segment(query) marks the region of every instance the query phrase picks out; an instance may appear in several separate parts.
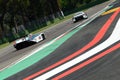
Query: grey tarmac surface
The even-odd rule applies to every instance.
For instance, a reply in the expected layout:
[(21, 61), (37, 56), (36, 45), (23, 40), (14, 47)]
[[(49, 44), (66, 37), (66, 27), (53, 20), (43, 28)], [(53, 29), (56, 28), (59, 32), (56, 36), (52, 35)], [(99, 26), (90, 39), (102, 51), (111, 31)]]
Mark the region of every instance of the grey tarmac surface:
[[(26, 77), (30, 76), (30, 75), (39, 71), (47, 67), (48, 67), (58, 61), (70, 55), (83, 47), (94, 38), (94, 37), (101, 28), (105, 23), (108, 19), (113, 13), (111, 13), (104, 16), (101, 16), (97, 18), (81, 30), (79, 31), (69, 39), (62, 45), (58, 48), (52, 53), (48, 56), (41, 60), (37, 63), (22, 71), (17, 74), (14, 75), (6, 79), (7, 80), (21, 80)], [(79, 70), (78, 70), (71, 74), (59, 80), (119, 80), (120, 78), (120, 57), (120, 49), (116, 49), (118, 50), (112, 52), (104, 57), (94, 62)], [(120, 16), (120, 14), (119, 14), (110, 27), (105, 35), (100, 42), (95, 45), (97, 45), (104, 41), (109, 37), (112, 32), (114, 27), (115, 27), (116, 23)], [(115, 4), (114, 8), (120, 6), (119, 4), (120, 2), (116, 4)], [(71, 26), (78, 24), (78, 23), (74, 24), (71, 24)], [(58, 74), (53, 77), (60, 75)], [(74, 66), (76, 66), (80, 64), (80, 63), (76, 65)], [(47, 80), (51, 80), (51, 77), (50, 79)], [(118, 44), (120, 42), (119, 40)], [(111, 48), (113, 46), (112, 44)]]
[[(14, 49), (12, 45), (9, 45), (9, 46), (5, 48), (0, 50), (0, 71), (10, 66), (11, 65), (15, 64), (17, 60), (18, 60), (24, 56), (29, 55), (32, 50), (36, 49), (36, 48), (44, 43), (48, 42), (49, 41), (50, 41), (63, 33), (79, 24), (80, 23), (84, 22), (82, 21), (80, 21), (74, 24), (72, 22), (71, 19), (67, 20), (52, 27), (44, 31), (43, 31), (46, 35), (47, 39), (46, 37), (46, 40), (43, 41), (38, 44), (36, 44), (32, 46), (26, 48), (18, 51)], [(107, 5), (112, 2), (112, 0), (107, 2), (106, 2), (102, 4), (95, 6), (87, 10), (86, 13), (87, 13), (89, 17), (95, 13), (96, 13), (106, 6)]]

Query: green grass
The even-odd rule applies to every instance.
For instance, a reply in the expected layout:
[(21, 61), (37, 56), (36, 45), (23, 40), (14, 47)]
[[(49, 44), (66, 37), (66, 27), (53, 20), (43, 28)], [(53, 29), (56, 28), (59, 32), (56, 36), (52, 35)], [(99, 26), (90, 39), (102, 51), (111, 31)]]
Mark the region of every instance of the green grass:
[(9, 45), (11, 43), (5, 43), (0, 45), (0, 49), (1, 49)]

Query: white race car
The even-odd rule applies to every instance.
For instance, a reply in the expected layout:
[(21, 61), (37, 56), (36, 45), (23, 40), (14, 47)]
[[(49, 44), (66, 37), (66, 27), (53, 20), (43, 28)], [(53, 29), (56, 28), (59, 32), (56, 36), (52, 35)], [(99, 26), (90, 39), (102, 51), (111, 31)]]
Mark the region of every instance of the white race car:
[(80, 12), (75, 13), (72, 19), (72, 20), (74, 23), (82, 19), (87, 19), (88, 17), (86, 13), (82, 11)]
[(20, 50), (21, 49), (29, 46), (39, 42), (45, 39), (45, 35), (42, 33), (38, 34), (36, 34), (32, 35), (34, 34), (29, 34), (29, 35), (16, 40), (14, 42), (13, 46), (18, 50)]

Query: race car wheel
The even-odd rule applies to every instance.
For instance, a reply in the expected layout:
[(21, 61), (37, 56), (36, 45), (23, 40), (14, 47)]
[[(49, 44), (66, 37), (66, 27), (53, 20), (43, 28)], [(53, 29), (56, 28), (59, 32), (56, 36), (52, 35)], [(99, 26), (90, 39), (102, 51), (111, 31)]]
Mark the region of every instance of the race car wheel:
[(41, 33), (43, 40), (45, 40), (45, 36), (46, 35), (42, 34)]
[(74, 24), (76, 21), (76, 19), (74, 18), (72, 20)]
[(17, 46), (15, 47), (17, 51), (18, 50), (22, 49), (21, 46)]
[(87, 15), (83, 15), (83, 18), (86, 19), (89, 17)]

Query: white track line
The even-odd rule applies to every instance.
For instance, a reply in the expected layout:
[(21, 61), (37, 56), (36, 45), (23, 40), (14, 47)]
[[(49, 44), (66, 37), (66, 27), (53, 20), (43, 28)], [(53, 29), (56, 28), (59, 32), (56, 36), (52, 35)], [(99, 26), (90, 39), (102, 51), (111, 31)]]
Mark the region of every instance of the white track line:
[(74, 59), (68, 62), (67, 62), (60, 66), (48, 72), (47, 72), (44, 74), (32, 80), (44, 80), (48, 79), (53, 76), (71, 67), (89, 58), (96, 54), (99, 54), (97, 53), (105, 49), (110, 46), (116, 42), (120, 40), (120, 19), (119, 19), (110, 37), (105, 41), (92, 49), (88, 51), (82, 55), (81, 55)]

